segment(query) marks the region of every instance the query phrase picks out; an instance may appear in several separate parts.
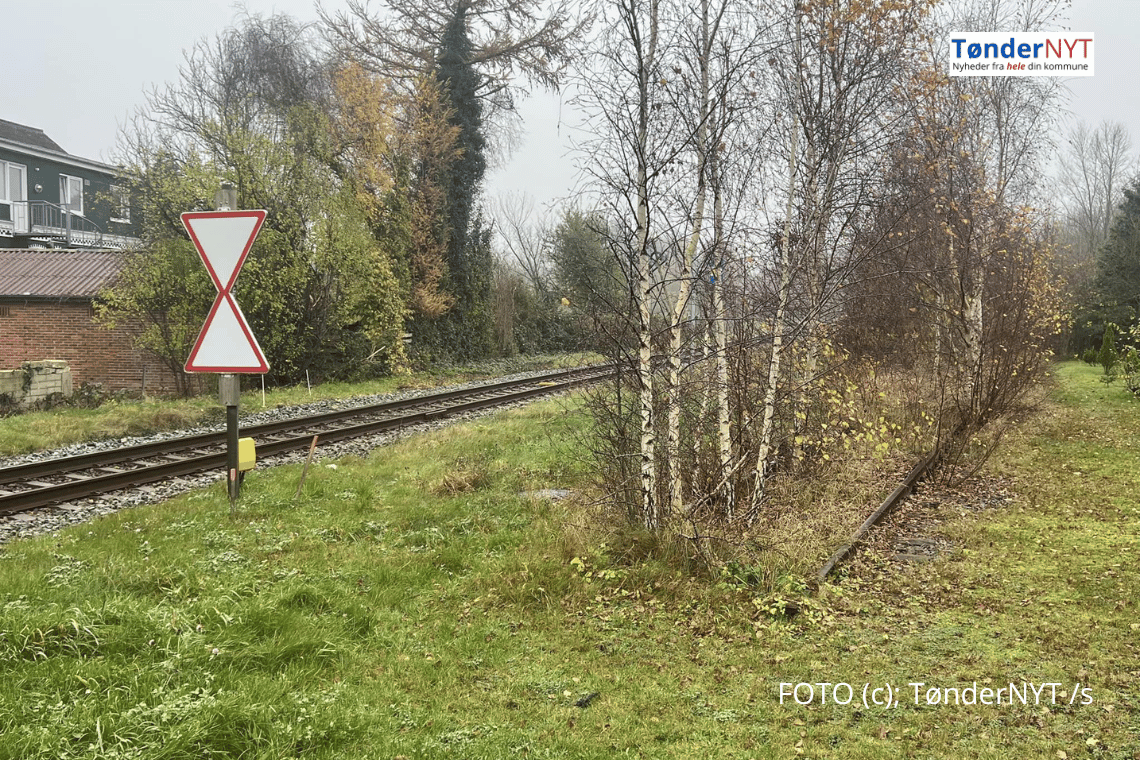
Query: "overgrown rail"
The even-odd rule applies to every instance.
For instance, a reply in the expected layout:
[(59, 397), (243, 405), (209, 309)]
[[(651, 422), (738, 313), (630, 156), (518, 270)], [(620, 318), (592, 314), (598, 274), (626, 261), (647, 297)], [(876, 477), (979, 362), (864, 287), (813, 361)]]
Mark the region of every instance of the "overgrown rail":
[(938, 448), (921, 458), (904, 478), (902, 482), (859, 527), (846, 544), (838, 549), (817, 573), (817, 581), (822, 582), (844, 561), (849, 557), (866, 537), (868, 533), (904, 499), (911, 494), (917, 484), (938, 461)]
[[(227, 458), (225, 431), (221, 431), (14, 466), (0, 469), (0, 516), (225, 467)], [(315, 434), (325, 443), (370, 435), (559, 392), (609, 376), (613, 365), (596, 365), (588, 367), (554, 371), (522, 379), (499, 381), (465, 389), (451, 390), (410, 398), (241, 428), (243, 436), (255, 437), (261, 458), (307, 448)]]

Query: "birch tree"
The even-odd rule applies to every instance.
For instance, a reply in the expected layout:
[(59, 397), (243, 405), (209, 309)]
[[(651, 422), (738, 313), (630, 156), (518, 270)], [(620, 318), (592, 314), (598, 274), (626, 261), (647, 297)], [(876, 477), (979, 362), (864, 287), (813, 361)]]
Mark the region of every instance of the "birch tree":
[[(996, 334), (987, 321), (1001, 319), (1007, 312), (1003, 303), (988, 300), (990, 274), (1005, 271), (1012, 258), (1007, 242), (1009, 230), (1021, 225), (1014, 210), (1039, 198), (1037, 189), (1057, 99), (1062, 95), (1060, 82), (1051, 78), (953, 77), (931, 72), (922, 86), (928, 95), (920, 96), (924, 103), (916, 122), (924, 145), (919, 158), (929, 158), (927, 177), (936, 200), (933, 209), (944, 242), (931, 250), (945, 252), (930, 280), (945, 324), (943, 347), (948, 351), (959, 344), (965, 355), (947, 357), (946, 370), (957, 377), (952, 383), (952, 392), (959, 419), (957, 429), (976, 429), (993, 416), (990, 403), (995, 385), (992, 367), (1002, 365), (1001, 357), (992, 354), (1000, 347), (987, 344), (987, 336)], [(1043, 2), (1026, 4), (1000, 3), (960, 7), (956, 18), (948, 19), (944, 28), (963, 25), (986, 31), (1045, 30), (1060, 23), (1060, 5)], [(943, 60), (935, 53), (931, 60)]]
[(654, 255), (658, 246), (655, 211), (658, 189), (669, 162), (663, 157), (670, 130), (661, 117), (660, 0), (620, 0), (600, 10), (603, 26), (597, 52), (587, 65), (583, 93), (577, 100), (598, 136), (588, 144), (594, 159), (586, 169), (597, 186), (604, 215), (614, 221), (605, 242), (626, 275), (632, 313), (626, 315), (635, 344), (633, 369), (638, 425), (636, 457), (638, 519), (647, 530), (659, 529), (661, 517), (658, 495), (653, 365)]
[[(887, 166), (889, 148), (902, 126), (909, 106), (897, 96), (918, 46), (931, 3), (920, 0), (908, 3), (870, 2), (856, 5), (836, 0), (810, 2), (795, 0), (786, 9), (784, 60), (789, 61), (776, 83), (784, 116), (786, 168), (782, 228), (777, 240), (776, 299), (759, 434), (757, 438), (749, 521), (755, 521), (766, 491), (766, 480), (778, 436), (777, 405), (785, 382), (797, 389), (789, 415), (793, 439), (806, 414), (808, 390), (827, 369), (821, 366), (826, 324), (837, 320), (844, 290), (859, 262), (853, 244), (855, 232), (874, 203)], [(800, 345), (804, 359), (795, 376), (785, 378), (785, 355), (793, 341)]]
[[(628, 235), (611, 238), (612, 249), (627, 261), (634, 309), (630, 317), (638, 345), (634, 365), (639, 403), (640, 509), (645, 527), (657, 531), (669, 517), (684, 519), (695, 503), (708, 504), (708, 495), (694, 493), (695, 472), (689, 452), (699, 451), (707, 429), (689, 404), (710, 383), (685, 363), (686, 349), (699, 344), (704, 333), (693, 320), (695, 285), (723, 273), (732, 214), (725, 211), (724, 165), (732, 166), (743, 183), (750, 180), (744, 161), (725, 155), (729, 128), (746, 118), (745, 100), (756, 100), (756, 91), (746, 92), (743, 80), (755, 75), (757, 52), (770, 41), (755, 33), (755, 18), (725, 0), (703, 0), (694, 12), (688, 5), (655, 1), (645, 4), (630, 2), (611, 7), (604, 51), (598, 58), (582, 101), (600, 138), (587, 144), (594, 159), (590, 166), (608, 214)], [(726, 332), (723, 324), (707, 332), (719, 336), (717, 411), (718, 482), (727, 483), (735, 466), (729, 429)], [(659, 371), (651, 362), (654, 351), (664, 352), (665, 366)], [(746, 149), (749, 158), (755, 154), (754, 145)], [(732, 493), (726, 484), (716, 491)]]

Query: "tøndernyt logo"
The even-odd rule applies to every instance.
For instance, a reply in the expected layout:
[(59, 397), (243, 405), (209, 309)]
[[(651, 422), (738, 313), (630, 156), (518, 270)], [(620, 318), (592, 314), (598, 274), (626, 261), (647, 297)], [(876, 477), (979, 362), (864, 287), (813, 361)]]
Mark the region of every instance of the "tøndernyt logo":
[(954, 76), (1046, 76), (1079, 77), (1094, 75), (1094, 33), (1048, 32), (988, 32), (982, 33), (968, 32), (949, 34), (949, 75)]

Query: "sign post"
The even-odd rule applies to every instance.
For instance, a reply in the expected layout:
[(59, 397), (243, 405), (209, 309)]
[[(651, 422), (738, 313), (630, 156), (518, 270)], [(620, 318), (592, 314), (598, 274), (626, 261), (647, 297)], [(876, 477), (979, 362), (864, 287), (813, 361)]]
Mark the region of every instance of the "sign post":
[(243, 211), (220, 210), (212, 212), (188, 212), (181, 215), (182, 221), (219, 292), (185, 365), (186, 372), (213, 372), (222, 373), (219, 379), (219, 398), (227, 410), (227, 480), (231, 509), (240, 492), (238, 428), (238, 409), (240, 401), (240, 384), (236, 373), (262, 374), (268, 371), (268, 364), (232, 293), (237, 276), (266, 216), (265, 210)]
[(238, 375), (230, 373), (226, 373), (219, 376), (219, 394), (221, 403), (227, 408), (227, 487), (231, 505), (231, 515), (236, 500), (240, 493), (241, 480), (239, 476), (238, 454), (239, 428), (238, 416), (240, 401), (240, 385)]

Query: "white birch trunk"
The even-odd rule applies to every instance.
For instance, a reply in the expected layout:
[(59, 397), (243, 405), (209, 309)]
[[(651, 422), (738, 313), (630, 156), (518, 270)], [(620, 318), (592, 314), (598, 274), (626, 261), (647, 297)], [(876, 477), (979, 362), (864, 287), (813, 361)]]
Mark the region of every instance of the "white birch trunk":
[(700, 396), (701, 400), (696, 419), (695, 429), (692, 442), (693, 470), (690, 475), (690, 483), (698, 483), (701, 478), (701, 471), (703, 467), (702, 458), (705, 441), (705, 427), (703, 423), (707, 418), (709, 410), (714, 405), (715, 387), (715, 382), (708, 369), (709, 360), (712, 350), (712, 327), (711, 320), (706, 319), (699, 366), (699, 377), (704, 381), (705, 385)]
[(735, 495), (734, 478), (730, 474), (734, 467), (735, 456), (732, 448), (731, 427), (731, 411), (729, 405), (728, 364), (727, 347), (728, 323), (725, 305), (723, 277), (724, 258), (724, 219), (723, 194), (720, 182), (720, 166), (718, 152), (714, 150), (710, 158), (713, 196), (713, 228), (715, 253), (717, 264), (712, 273), (712, 325), (715, 344), (716, 370), (715, 378), (717, 425), (717, 437), (720, 471), (723, 482), (721, 496), (727, 520), (735, 518)]
[(980, 260), (965, 296), (964, 313), (966, 350), (969, 369), (969, 386), (971, 423), (979, 422), (984, 411), (981, 407), (983, 395), (983, 369), (982, 365), (983, 353), (983, 296), (985, 280), (985, 264)]
[(655, 66), (658, 26), (658, 0), (650, 0), (649, 37), (638, 80), (637, 170), (636, 251), (638, 280), (637, 293), (639, 349), (638, 364), (640, 418), (640, 448), (641, 504), (645, 528), (656, 531), (660, 526), (660, 517), (655, 494), (656, 486), (652, 362), (652, 332), (650, 302), (651, 279), (649, 245), (649, 174), (648, 169), (650, 102), (650, 81)]
[[(698, 183), (698, 196), (691, 235), (683, 253), (677, 299), (674, 305), (670, 330), (668, 389), (667, 451), (669, 459), (669, 490), (670, 508), (674, 514), (680, 514), (683, 508), (683, 486), (680, 476), (680, 439), (681, 397), (680, 377), (683, 321), (690, 297), (692, 281), (692, 263), (698, 245), (703, 220), (705, 200), (704, 182), (702, 178)], [(703, 176), (703, 156), (699, 161), (699, 170)]]
[(696, 198), (691, 230), (688, 241), (683, 251), (678, 274), (679, 284), (670, 326), (667, 437), (669, 507), (671, 512), (678, 515), (683, 512), (684, 494), (680, 463), (681, 429), (681, 369), (682, 329), (692, 287), (693, 263), (699, 247), (705, 213), (708, 152), (708, 136), (710, 65), (711, 48), (715, 31), (709, 24), (709, 0), (701, 0), (700, 9), (701, 15), (700, 47), (697, 61), (700, 73), (698, 121), (693, 146), (697, 157), (696, 176)]
[(773, 447), (774, 420), (784, 342), (785, 317), (790, 295), (792, 270), (791, 235), (791, 223), (797, 166), (799, 120), (794, 116), (790, 141), (788, 191), (783, 234), (780, 247), (780, 279), (772, 345), (757, 456), (754, 472), (754, 486), (748, 514), (749, 523), (754, 522), (759, 512), (759, 506), (764, 496), (768, 471), (768, 463)]

